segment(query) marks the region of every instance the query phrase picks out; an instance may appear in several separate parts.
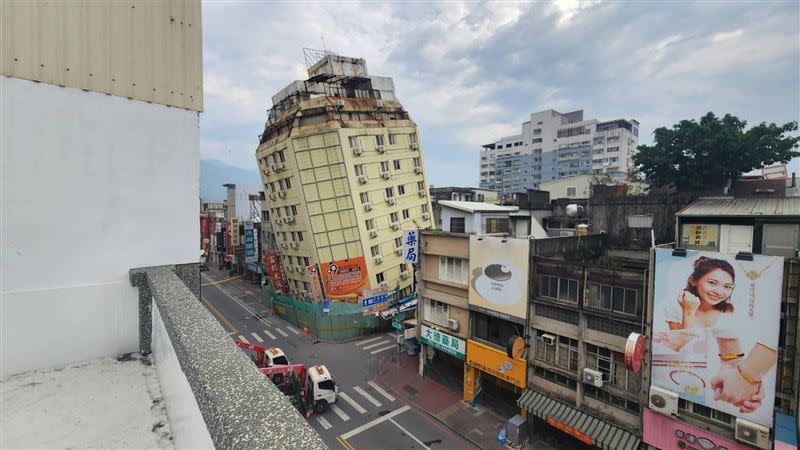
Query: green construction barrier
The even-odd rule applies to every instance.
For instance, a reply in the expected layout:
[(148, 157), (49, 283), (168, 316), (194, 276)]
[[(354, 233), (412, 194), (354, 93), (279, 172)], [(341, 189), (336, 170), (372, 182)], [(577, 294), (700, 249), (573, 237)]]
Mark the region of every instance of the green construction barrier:
[(390, 329), (390, 322), (373, 315), (363, 316), (361, 305), (350, 303), (331, 301), (330, 306), (330, 312), (323, 312), (322, 305), (311, 303), (276, 293), (269, 284), (263, 290), (263, 303), (265, 307), (270, 308), (287, 321), (301, 329), (307, 329), (309, 333), (323, 339), (334, 340), (340, 340), (357, 337), (378, 331), (384, 331)]

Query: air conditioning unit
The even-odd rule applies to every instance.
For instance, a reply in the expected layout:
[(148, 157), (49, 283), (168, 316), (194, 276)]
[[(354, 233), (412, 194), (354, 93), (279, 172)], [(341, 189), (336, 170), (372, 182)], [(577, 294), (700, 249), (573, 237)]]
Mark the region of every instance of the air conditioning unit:
[(303, 266), (301, 266), (299, 265), (295, 267), (295, 271), (299, 274), (305, 273), (304, 272), (305, 270)]
[(400, 277), (403, 281), (404, 280), (408, 279), (409, 275), (409, 272), (407, 271), (403, 271), (401, 272), (400, 273)]
[(291, 223), (295, 221), (295, 217), (293, 216), (286, 216), (284, 219), (284, 223)]
[(343, 108), (345, 104), (343, 99), (337, 99), (336, 102), (336, 107), (339, 108)]
[(430, 217), (429, 213), (423, 213), (422, 216), (423, 220), (428, 220)]
[(540, 338), (545, 344), (549, 345), (553, 345), (555, 341), (555, 336), (550, 334), (544, 333), (546, 334), (541, 335)]
[(388, 282), (382, 282), (379, 286), (379, 288), (386, 290), (388, 290), (389, 286)]
[(396, 247), (395, 249), (395, 253), (398, 255), (402, 255), (403, 251), (403, 247)]
[(654, 411), (667, 416), (675, 416), (678, 412), (678, 394), (652, 385), (649, 392), (649, 408)]
[(273, 169), (271, 170), (277, 171), (281, 171), (285, 169), (285, 166), (283, 162), (278, 162), (273, 165)]
[(380, 109), (381, 109), (385, 106), (384, 105), (382, 101), (383, 100), (376, 100), (376, 107)]
[(447, 325), (449, 329), (454, 331), (458, 331), (459, 327), (459, 323), (457, 319), (450, 318)]
[(387, 180), (390, 179), (391, 176), (390, 172), (386, 171), (382, 172), (381, 171), (381, 176), (385, 179)]
[(397, 230), (401, 229), (400, 228), (400, 223), (398, 222), (392, 222), (390, 225), (392, 229)]
[(277, 194), (273, 192), (272, 191), (269, 195), (269, 198), (272, 200), (276, 200), (277, 196)]
[(286, 198), (287, 192), (284, 190), (280, 191), (279, 191), (277, 195), (281, 198)]
[(294, 241), (290, 243), (291, 248), (296, 249), (299, 247), (299, 242), (295, 241)]
[(584, 368), (583, 373), (583, 381), (584, 383), (592, 385), (596, 387), (602, 387), (603, 385), (602, 372), (588, 368)]
[(378, 236), (378, 231), (374, 229), (370, 229), (369, 232), (371, 238), (374, 238)]
[(383, 256), (381, 255), (376, 255), (374, 258), (374, 262), (377, 264), (381, 264), (383, 261)]
[(358, 181), (363, 184), (367, 183), (368, 181), (368, 177), (365, 175), (359, 175), (358, 177)]
[(285, 249), (288, 248), (288, 244), (287, 242), (283, 242), (279, 245), (281, 245), (281, 247)]
[(735, 439), (740, 442), (762, 449), (771, 449), (770, 434), (770, 430), (762, 425), (757, 424), (738, 418), (737, 417), (735, 424)]
[(376, 149), (379, 153), (384, 153), (386, 151), (385, 146), (386, 145), (378, 145), (377, 144)]
[(363, 205), (366, 211), (371, 211), (373, 208), (373, 206), (371, 202), (367, 202), (363, 204)]
[(418, 166), (417, 165), (414, 169), (415, 174), (421, 174), (422, 172), (422, 168)]
[(411, 143), (410, 146), (412, 150), (417, 150), (419, 147), (417, 143)]
[(395, 205), (396, 203), (396, 201), (394, 197), (390, 197), (386, 199), (386, 202), (390, 205)]
[(359, 156), (363, 154), (363, 150), (361, 148), (355, 147), (354, 146), (353, 151), (354, 155)]
[(418, 193), (419, 197), (426, 197), (427, 193), (426, 191), (419, 191)]

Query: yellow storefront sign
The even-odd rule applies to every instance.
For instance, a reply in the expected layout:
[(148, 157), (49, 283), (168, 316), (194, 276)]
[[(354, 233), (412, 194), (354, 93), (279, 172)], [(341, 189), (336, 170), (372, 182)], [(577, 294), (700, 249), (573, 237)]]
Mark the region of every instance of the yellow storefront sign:
[(526, 360), (519, 358), (509, 358), (505, 352), (488, 346), (472, 340), (468, 340), (467, 347), (466, 361), (469, 365), (519, 387), (526, 388)]

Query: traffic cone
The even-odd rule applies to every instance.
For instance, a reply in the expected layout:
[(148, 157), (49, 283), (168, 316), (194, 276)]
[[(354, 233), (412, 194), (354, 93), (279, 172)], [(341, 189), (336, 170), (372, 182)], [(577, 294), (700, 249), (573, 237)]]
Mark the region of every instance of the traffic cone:
[(304, 336), (308, 336), (308, 331), (307, 327), (304, 327), (303, 330), (303, 334)]

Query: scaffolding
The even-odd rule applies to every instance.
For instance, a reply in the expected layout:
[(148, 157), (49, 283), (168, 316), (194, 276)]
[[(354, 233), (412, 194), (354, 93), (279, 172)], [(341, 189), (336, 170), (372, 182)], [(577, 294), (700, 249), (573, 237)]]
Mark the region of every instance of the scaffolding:
[(306, 65), (307, 70), (308, 69), (329, 55), (338, 56), (337, 53), (326, 50), (315, 49), (307, 48), (303, 48), (303, 52)]

